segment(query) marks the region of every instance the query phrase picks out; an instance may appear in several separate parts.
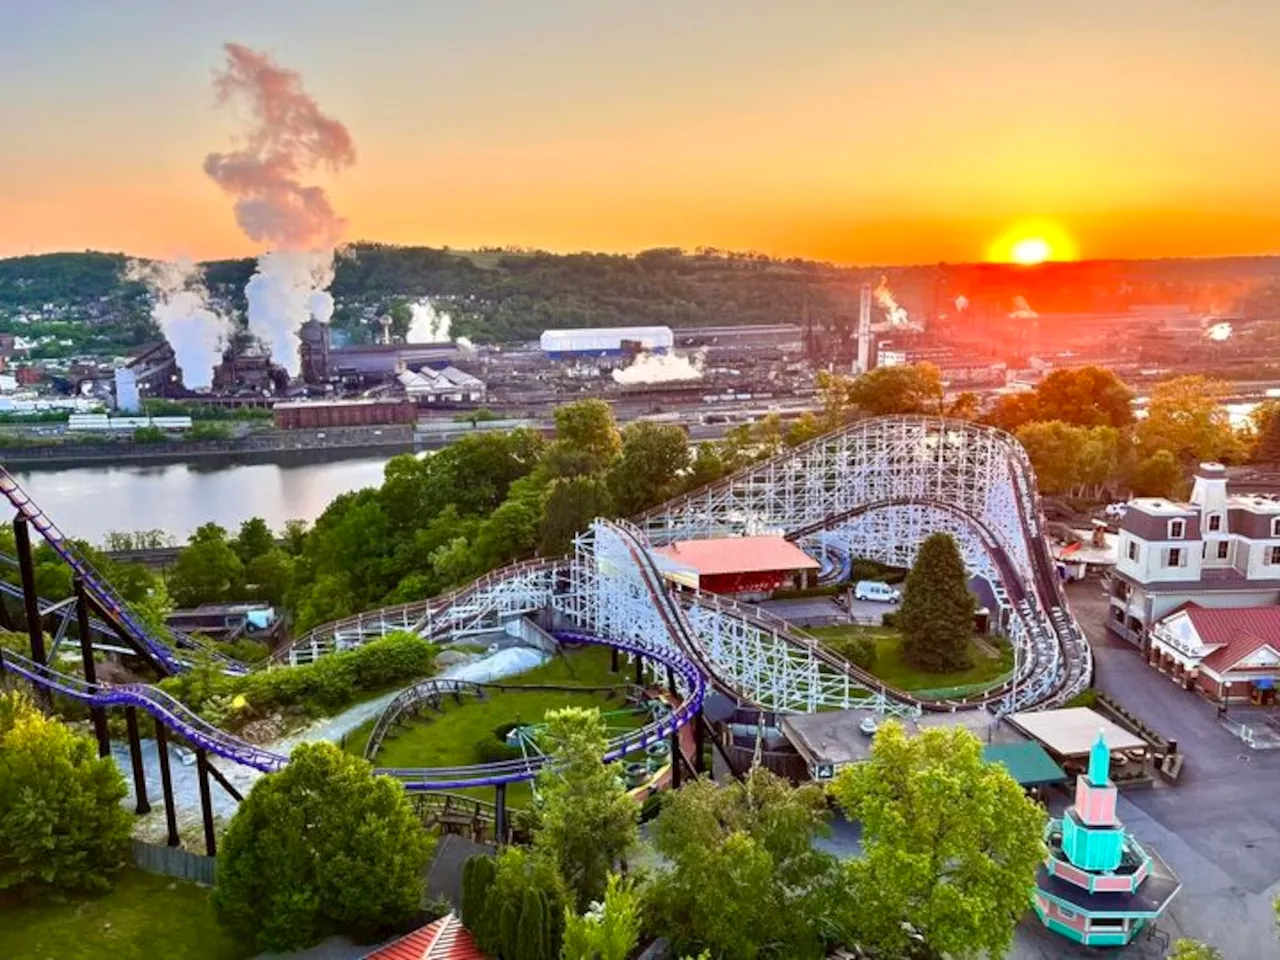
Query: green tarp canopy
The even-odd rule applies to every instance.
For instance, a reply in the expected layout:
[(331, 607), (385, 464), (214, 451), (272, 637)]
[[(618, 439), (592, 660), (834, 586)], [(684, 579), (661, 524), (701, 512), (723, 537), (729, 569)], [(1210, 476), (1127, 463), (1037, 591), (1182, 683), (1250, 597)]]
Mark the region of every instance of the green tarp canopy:
[(1007, 744), (989, 744), (984, 746), (982, 752), (984, 760), (1003, 764), (1011, 775), (1024, 787), (1030, 787), (1064, 782), (1067, 778), (1065, 773), (1039, 744), (1032, 742)]

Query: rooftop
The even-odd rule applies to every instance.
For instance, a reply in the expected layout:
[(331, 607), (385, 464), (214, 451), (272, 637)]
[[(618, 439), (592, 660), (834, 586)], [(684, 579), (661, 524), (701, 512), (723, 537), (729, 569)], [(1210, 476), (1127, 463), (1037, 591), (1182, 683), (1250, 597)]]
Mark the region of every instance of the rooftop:
[[(871, 709), (832, 710), (811, 714), (785, 714), (778, 719), (783, 733), (810, 765), (828, 764), (838, 766), (864, 761), (870, 757), (873, 736), (861, 731), (861, 722), (872, 717), (879, 725), (887, 719)], [(988, 746), (1026, 744), (1025, 737), (1007, 725), (993, 720), (992, 716), (979, 709), (952, 713), (926, 713), (915, 721), (896, 718), (910, 735), (929, 727), (966, 727)]]
[(1179, 517), (1199, 509), (1192, 504), (1151, 497), (1139, 497), (1128, 502), (1129, 509), (1137, 509), (1154, 516)]
[(820, 564), (781, 536), (755, 536), (749, 537), (677, 541), (657, 550), (663, 555), (697, 571), (701, 575), (708, 575), (780, 571), (819, 570)]
[[(1201, 644), (1212, 651), (1201, 661), (1205, 667), (1220, 673), (1230, 669), (1268, 647), (1272, 648), (1273, 653), (1280, 652), (1280, 606), (1225, 608), (1206, 608), (1190, 601), (1162, 620), (1166, 621), (1184, 614), (1190, 621)], [(1258, 666), (1271, 666), (1269, 662)]]
[(420, 928), (364, 956), (361, 960), (488, 960), (476, 946), (471, 936), (454, 914), (450, 913), (428, 925)]
[(1090, 708), (1076, 707), (1011, 714), (1008, 719), (1013, 725), (1046, 747), (1051, 753), (1064, 758), (1087, 757), (1100, 732), (1112, 752), (1147, 747), (1146, 742)]

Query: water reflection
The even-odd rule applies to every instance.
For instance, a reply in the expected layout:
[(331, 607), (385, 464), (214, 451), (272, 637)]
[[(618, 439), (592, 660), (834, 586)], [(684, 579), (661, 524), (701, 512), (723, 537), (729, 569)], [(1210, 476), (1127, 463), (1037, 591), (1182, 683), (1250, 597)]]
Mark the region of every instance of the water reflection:
[(259, 516), (278, 531), (289, 518), (313, 521), (338, 494), (380, 484), (387, 455), (317, 461), (315, 454), (289, 454), (266, 458), (207, 459), (188, 464), (96, 465), (68, 468), (13, 470), (15, 476), (65, 534), (97, 543), (111, 530), (164, 529), (181, 542), (201, 523), (213, 521), (233, 530), (248, 517)]

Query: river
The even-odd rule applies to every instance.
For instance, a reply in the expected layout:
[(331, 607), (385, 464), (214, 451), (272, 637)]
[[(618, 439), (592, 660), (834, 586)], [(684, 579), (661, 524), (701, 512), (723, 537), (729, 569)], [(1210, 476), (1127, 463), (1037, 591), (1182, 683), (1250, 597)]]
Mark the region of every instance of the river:
[(324, 454), (284, 454), (267, 461), (228, 458), (195, 463), (110, 465), (12, 470), (16, 478), (64, 534), (100, 545), (108, 531), (163, 529), (181, 543), (199, 525), (213, 521), (234, 532), (241, 522), (253, 516), (262, 517), (273, 530), (280, 530), (289, 519), (313, 521), (338, 494), (380, 484), (388, 455), (366, 455), (345, 459), (323, 458)]

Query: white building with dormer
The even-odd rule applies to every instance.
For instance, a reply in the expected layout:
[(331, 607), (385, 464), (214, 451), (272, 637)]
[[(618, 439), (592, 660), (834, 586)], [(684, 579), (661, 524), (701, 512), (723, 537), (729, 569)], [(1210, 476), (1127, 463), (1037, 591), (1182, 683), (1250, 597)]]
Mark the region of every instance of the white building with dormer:
[(1256, 495), (1228, 495), (1225, 467), (1216, 463), (1204, 463), (1197, 470), (1189, 503), (1146, 497), (1131, 501), (1119, 526), (1116, 564), (1110, 589), (1108, 625), (1112, 631), (1147, 650), (1156, 624), (1189, 602), (1200, 608), (1224, 610), (1272, 606), (1280, 602), (1280, 501)]

